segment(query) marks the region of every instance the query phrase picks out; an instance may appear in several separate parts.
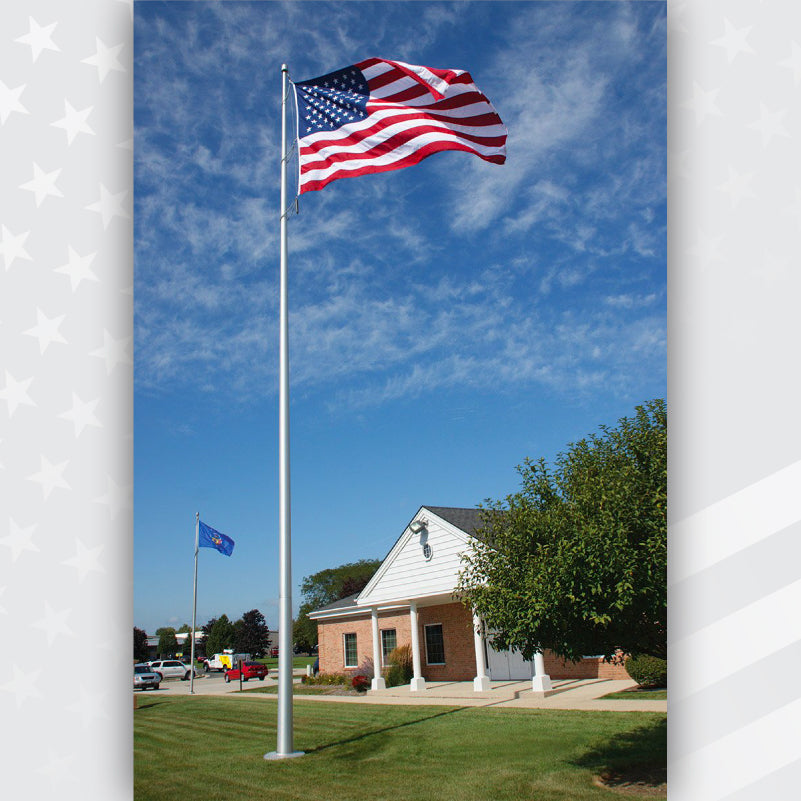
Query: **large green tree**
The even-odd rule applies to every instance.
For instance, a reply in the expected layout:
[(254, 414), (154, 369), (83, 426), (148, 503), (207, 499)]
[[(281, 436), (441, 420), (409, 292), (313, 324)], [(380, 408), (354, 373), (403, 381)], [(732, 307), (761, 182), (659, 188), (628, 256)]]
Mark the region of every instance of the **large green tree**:
[(270, 644), (269, 629), (264, 616), (257, 608), (244, 613), (241, 619), (235, 623), (235, 648), (238, 652), (250, 654), (254, 657), (263, 657)]
[(635, 415), (567, 447), (550, 468), (544, 461), (526, 461), (519, 469), (523, 488), (503, 501), (486, 504), (482, 537), (465, 557), (457, 591), (465, 603), (476, 609), (492, 632), (495, 646), (517, 648), (527, 659), (545, 647), (572, 661), (591, 654), (615, 655), (616, 650), (666, 657), (666, 571), (667, 417), (665, 401), (657, 399), (636, 407)]
[(216, 653), (221, 653), (225, 648), (233, 648), (234, 631), (235, 633), (234, 625), (224, 613), (219, 617), (213, 619), (207, 623), (208, 629), (204, 625), (204, 631), (206, 635), (204, 640), (206, 656), (210, 657)]
[(174, 627), (162, 627), (156, 630), (156, 635), (159, 636), (158, 649), (158, 653), (161, 658), (168, 658), (174, 656), (178, 649), (178, 643), (175, 636), (176, 632)]
[(293, 642), (299, 650), (310, 651), (317, 642), (317, 623), (308, 617), (309, 612), (361, 591), (374, 575), (381, 563), (380, 559), (363, 559), (356, 562), (347, 563), (337, 567), (325, 569), (304, 578), (301, 584), (302, 603), (299, 608), (297, 617), (293, 624)]

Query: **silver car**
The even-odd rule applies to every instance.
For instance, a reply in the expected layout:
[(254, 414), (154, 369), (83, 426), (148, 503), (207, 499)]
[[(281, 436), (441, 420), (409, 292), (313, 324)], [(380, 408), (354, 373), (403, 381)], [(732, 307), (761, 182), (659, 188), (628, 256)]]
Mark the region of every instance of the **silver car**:
[(152, 670), (149, 665), (145, 664), (134, 664), (133, 689), (139, 689), (143, 690), (151, 688), (157, 690), (161, 681), (161, 676)]
[(149, 666), (152, 671), (160, 675), (160, 680), (166, 678), (179, 678), (187, 681), (190, 677), (190, 668), (181, 661), (172, 659), (174, 660), (159, 660), (150, 662)]

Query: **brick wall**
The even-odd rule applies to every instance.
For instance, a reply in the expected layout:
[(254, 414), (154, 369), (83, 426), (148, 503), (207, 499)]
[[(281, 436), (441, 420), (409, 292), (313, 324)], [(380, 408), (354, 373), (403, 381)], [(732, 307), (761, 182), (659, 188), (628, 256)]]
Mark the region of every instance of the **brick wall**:
[[(339, 620), (326, 621), (318, 620), (319, 669), (321, 673), (337, 673), (354, 674), (357, 668), (344, 668), (344, 633), (355, 633), (357, 637), (357, 645), (358, 661), (360, 666), (366, 657), (372, 658), (373, 652), (371, 616), (369, 612), (364, 615), (354, 616)], [(379, 630), (395, 628), (398, 646), (411, 643), (411, 631), (408, 612), (395, 613), (378, 613)]]
[(589, 678), (612, 679), (631, 679), (621, 660), (617, 662), (604, 662), (602, 658), (586, 658), (577, 663), (563, 660), (547, 650), (543, 653), (546, 673), (553, 679), (582, 679)]
[[(475, 655), (471, 614), (461, 603), (455, 602), (441, 605), (418, 608), (420, 658), (424, 679), (431, 681), (471, 681), (476, 675)], [(353, 674), (358, 668), (344, 668), (344, 633), (356, 633), (359, 666), (373, 653), (371, 617), (369, 613), (340, 620), (318, 621), (318, 632), (320, 672)], [(565, 662), (546, 649), (544, 655), (545, 669), (552, 679), (582, 679), (586, 678), (619, 679), (630, 679), (623, 665), (605, 662), (599, 658), (584, 659), (577, 663)], [(442, 624), (445, 656), (445, 665), (428, 665), (426, 660), (425, 629), (426, 624)], [(397, 645), (411, 644), (411, 628), (408, 610), (392, 613), (379, 613), (379, 629), (396, 629)]]
[[(419, 636), (422, 672), (427, 681), (461, 681), (472, 680), (476, 674), (475, 650), (472, 623), (472, 616), (462, 604), (458, 602), (435, 606), (418, 608)], [(426, 624), (442, 624), (445, 659), (445, 665), (428, 665), (426, 660), (425, 629)]]

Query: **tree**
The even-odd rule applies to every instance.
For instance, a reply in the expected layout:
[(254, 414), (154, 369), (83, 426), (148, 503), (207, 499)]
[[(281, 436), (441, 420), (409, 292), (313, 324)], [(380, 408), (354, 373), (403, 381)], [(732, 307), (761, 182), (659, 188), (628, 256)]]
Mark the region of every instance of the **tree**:
[(257, 608), (243, 614), (236, 632), (235, 641), (235, 647), (238, 652), (248, 653), (255, 657), (263, 657), (270, 644), (269, 629), (264, 616)]
[(156, 635), (159, 635), (158, 652), (161, 657), (165, 658), (174, 656), (178, 648), (178, 643), (175, 636), (176, 632), (173, 627), (163, 627), (156, 630)]
[(317, 643), (317, 623), (308, 617), (309, 612), (353, 594), (360, 592), (368, 583), (380, 565), (382, 560), (374, 559), (363, 559), (356, 562), (347, 563), (337, 567), (323, 570), (304, 578), (300, 586), (303, 600), (293, 625), (293, 642), (299, 650), (310, 651)]
[(133, 630), (133, 657), (136, 662), (144, 662), (148, 660), (149, 653), (148, 644), (148, 636), (144, 630), (134, 627)]
[(224, 649), (233, 647), (234, 626), (226, 615), (224, 614), (214, 619), (207, 624), (208, 630), (204, 626), (204, 632), (206, 632), (205, 643), (205, 651), (208, 658), (215, 653), (221, 653)]
[(364, 588), (381, 564), (381, 560), (362, 559), (356, 562), (344, 564), (338, 567), (323, 570), (304, 578), (301, 585), (301, 592), (305, 603), (311, 604), (311, 609), (316, 609), (352, 594), (359, 592)]
[(293, 643), (298, 650), (303, 652), (310, 653), (318, 641), (317, 622), (308, 618), (308, 613), (314, 609), (310, 603), (303, 603), (299, 608), (297, 616), (293, 623)]
[(521, 491), (486, 506), (483, 533), (464, 559), (457, 592), (485, 621), (496, 647), (518, 649), (526, 659), (546, 647), (565, 659), (576, 661), (584, 655), (602, 654), (611, 659), (617, 650), (666, 658), (666, 494), (667, 414), (665, 400), (653, 400), (637, 407), (635, 417), (621, 419), (615, 428), (600, 427), (600, 433), (575, 443), (557, 457), (552, 469), (542, 461), (527, 460), (518, 470), (522, 478)]

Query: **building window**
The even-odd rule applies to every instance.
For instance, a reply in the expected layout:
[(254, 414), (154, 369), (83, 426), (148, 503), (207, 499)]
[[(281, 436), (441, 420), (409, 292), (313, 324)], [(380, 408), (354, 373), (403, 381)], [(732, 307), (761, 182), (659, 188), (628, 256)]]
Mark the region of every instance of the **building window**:
[(432, 665), (445, 664), (444, 645), (442, 624), (431, 624), (425, 626), (425, 640), (427, 664)]
[(382, 665), (387, 665), (389, 662), (389, 655), (397, 646), (396, 629), (387, 629), (385, 630), (381, 630), (381, 643)]
[(345, 655), (344, 667), (349, 668), (358, 667), (357, 641), (357, 637), (356, 633), (344, 633), (344, 657)]

